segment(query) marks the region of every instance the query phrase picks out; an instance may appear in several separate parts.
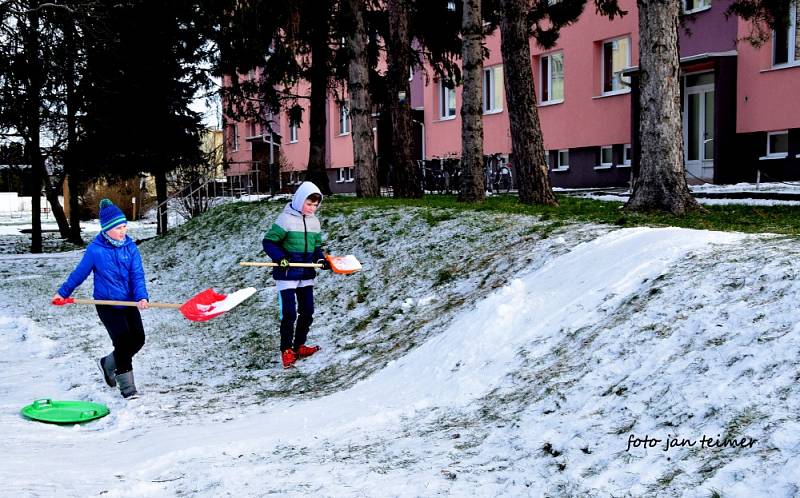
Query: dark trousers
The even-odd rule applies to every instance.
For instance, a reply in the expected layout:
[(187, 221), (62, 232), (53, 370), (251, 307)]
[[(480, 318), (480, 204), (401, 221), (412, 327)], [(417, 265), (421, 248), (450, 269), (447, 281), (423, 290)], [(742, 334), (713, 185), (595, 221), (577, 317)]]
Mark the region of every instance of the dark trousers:
[(291, 348), (297, 349), (301, 345), (305, 344), (309, 329), (313, 321), (314, 306), (313, 285), (294, 289), (287, 289), (280, 292), (279, 299), (281, 310), (280, 330), (281, 336), (280, 351)]
[(114, 347), (113, 351), (117, 374), (125, 373), (132, 370), (132, 358), (142, 347), (146, 341), (140, 313), (137, 307), (128, 307), (120, 308), (104, 305), (97, 305), (96, 307), (99, 318), (106, 328)]

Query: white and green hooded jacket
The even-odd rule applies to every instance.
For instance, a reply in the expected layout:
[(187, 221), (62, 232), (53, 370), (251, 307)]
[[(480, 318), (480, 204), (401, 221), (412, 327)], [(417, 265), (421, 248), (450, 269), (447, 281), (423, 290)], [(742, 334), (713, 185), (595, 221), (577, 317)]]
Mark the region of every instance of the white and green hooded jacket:
[[(315, 215), (302, 215), (302, 208), (309, 195), (316, 193), (322, 195), (319, 189), (311, 182), (303, 182), (298, 188), (293, 197), (263, 237), (262, 245), (267, 255), (276, 263), (285, 257), (292, 263), (315, 263), (324, 258), (322, 246), (320, 222)], [(273, 277), (277, 280), (302, 280), (313, 279), (316, 275), (315, 268), (291, 268), (284, 270), (277, 267), (273, 269)]]

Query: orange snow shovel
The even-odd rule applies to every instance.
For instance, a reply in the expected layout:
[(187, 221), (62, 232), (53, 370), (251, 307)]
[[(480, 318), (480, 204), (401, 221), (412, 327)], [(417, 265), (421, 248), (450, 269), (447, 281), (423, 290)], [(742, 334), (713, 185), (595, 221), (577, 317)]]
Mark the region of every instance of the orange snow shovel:
[[(201, 292), (182, 304), (170, 303), (148, 303), (148, 307), (177, 309), (188, 319), (194, 321), (207, 321), (233, 308), (255, 293), (256, 289), (252, 287), (248, 287), (227, 295), (215, 293), (211, 287)], [(53, 299), (52, 304), (60, 306), (68, 304), (85, 304), (127, 306), (137, 306), (137, 302), (128, 301), (82, 299), (69, 297), (65, 299)]]
[[(325, 258), (329, 264), (332, 271), (338, 274), (351, 274), (362, 269), (362, 265), (354, 255), (339, 256), (325, 255)], [(272, 262), (240, 262), (240, 266), (279, 267), (278, 263)], [(319, 263), (289, 263), (289, 267), (322, 268), (323, 265)]]

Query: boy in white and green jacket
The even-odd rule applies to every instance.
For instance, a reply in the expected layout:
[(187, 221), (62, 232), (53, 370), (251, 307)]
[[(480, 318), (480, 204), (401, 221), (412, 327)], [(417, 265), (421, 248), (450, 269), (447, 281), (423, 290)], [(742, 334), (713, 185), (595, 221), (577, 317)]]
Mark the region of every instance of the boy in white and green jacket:
[(313, 282), (317, 272), (314, 268), (292, 267), (289, 263), (321, 263), (324, 270), (329, 268), (322, 249), (320, 223), (315, 214), (322, 200), (322, 195), (317, 186), (310, 182), (303, 182), (298, 188), (290, 202), (265, 234), (262, 243), (264, 251), (277, 264), (272, 273), (278, 287), (281, 316), (280, 329), (281, 337), (280, 350), (284, 368), (292, 368), (297, 359), (309, 356), (320, 350), (319, 346), (306, 346), (305, 344), (314, 313)]

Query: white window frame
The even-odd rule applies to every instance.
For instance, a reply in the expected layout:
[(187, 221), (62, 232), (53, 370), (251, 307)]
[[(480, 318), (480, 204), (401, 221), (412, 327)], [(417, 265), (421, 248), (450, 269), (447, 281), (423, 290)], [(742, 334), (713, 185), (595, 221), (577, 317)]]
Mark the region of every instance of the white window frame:
[(232, 151), (237, 152), (240, 150), (239, 137), (238, 129), (238, 125), (239, 124), (235, 123), (231, 125), (231, 139)]
[(798, 31), (798, 24), (797, 19), (799, 7), (798, 6), (798, 1), (793, 2), (790, 6), (790, 17), (788, 31), (786, 34), (787, 46), (787, 60), (784, 62), (776, 62), (776, 43), (777, 37), (775, 32), (772, 33), (772, 61), (773, 67), (779, 68), (800, 65), (800, 54), (797, 53), (797, 38), (800, 34)]
[[(441, 80), (439, 83), (439, 90), (438, 94), (439, 98), (439, 120), (448, 120), (455, 119), (456, 114), (455, 89), (447, 87)], [(452, 110), (449, 105), (449, 104), (452, 99), (453, 105)]]
[(496, 65), (484, 69), (483, 74), (482, 86), (483, 100), (483, 114), (491, 114), (503, 112), (503, 65)]
[(249, 138), (254, 138), (260, 136), (257, 132), (258, 128), (258, 123), (255, 121), (250, 121), (248, 124)]
[[(612, 78), (612, 90), (606, 90), (605, 85), (606, 77), (605, 73), (606, 61), (606, 45), (614, 43), (623, 40), (627, 40), (627, 52), (624, 68), (630, 67), (631, 61), (631, 36), (627, 35), (621, 37), (605, 40), (600, 44), (601, 54), (601, 79), (600, 83), (601, 95), (605, 96), (623, 94), (630, 92), (630, 76), (623, 76), (621, 70), (619, 79), (621, 88), (613, 88), (613, 75)], [(613, 68), (613, 59), (612, 66)]]
[(340, 105), (339, 109), (339, 136), (350, 135), (350, 124), (349, 111), (345, 105)]
[(691, 9), (687, 9), (687, 4), (688, 0), (682, 0), (682, 6), (683, 14), (691, 14), (711, 9), (712, 0), (692, 0), (696, 5)]
[(343, 167), (337, 169), (337, 178), (336, 183), (350, 183), (355, 180), (354, 175), (354, 167)]
[[(543, 89), (540, 93), (542, 100), (540, 101), (540, 105), (548, 105), (562, 103), (564, 102), (565, 83), (564, 66), (564, 55), (563, 51), (557, 51), (540, 56), (540, 89), (545, 88), (545, 81), (547, 81), (547, 86), (549, 95), (547, 101), (543, 97)], [(562, 94), (561, 98), (552, 98), (553, 91), (552, 66), (552, 62), (553, 56), (561, 55), (562, 75)], [(547, 70), (546, 74), (542, 67), (545, 60), (547, 61)]]
[[(788, 157), (788, 130), (783, 130), (779, 131), (767, 132), (766, 149), (766, 155), (759, 158), (761, 160), (784, 159)], [(780, 135), (787, 135), (787, 152), (775, 152), (771, 150), (771, 137)]]
[[(556, 151), (555, 169), (554, 167), (552, 171), (565, 171), (569, 169), (569, 149), (561, 149)], [(562, 159), (566, 156), (566, 164)]]
[[(602, 169), (610, 169), (614, 165), (613, 160), (613, 146), (611, 145), (600, 146), (599, 155), (599, 165), (594, 167), (595, 170)], [(603, 161), (604, 152), (607, 151), (610, 155), (610, 161), (606, 162)]]
[(299, 126), (295, 123), (289, 125), (289, 143), (297, 143), (298, 141), (299, 130)]
[(623, 167), (630, 167), (632, 163), (632, 149), (631, 144), (623, 144), (623, 160), (622, 164), (617, 165), (618, 168)]

